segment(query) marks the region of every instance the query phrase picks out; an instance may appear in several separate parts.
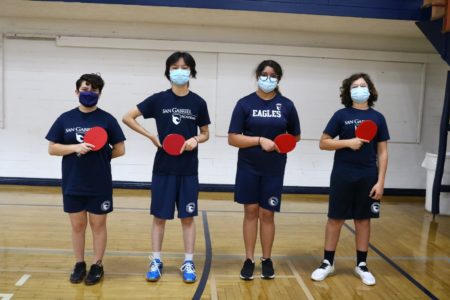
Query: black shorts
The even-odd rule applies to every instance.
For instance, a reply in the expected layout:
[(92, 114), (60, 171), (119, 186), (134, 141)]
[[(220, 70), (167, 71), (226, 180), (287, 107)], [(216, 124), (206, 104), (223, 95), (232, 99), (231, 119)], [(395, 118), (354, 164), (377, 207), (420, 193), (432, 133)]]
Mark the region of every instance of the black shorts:
[(333, 168), (330, 180), (330, 191), (328, 217), (334, 219), (361, 219), (378, 218), (380, 210), (380, 202), (369, 197), (369, 193), (378, 180), (378, 172), (376, 168), (364, 168), (358, 169), (351, 167), (344, 167), (341, 166)]
[(109, 213), (113, 211), (113, 206), (112, 195), (104, 196), (98, 196), (94, 195), (90, 196), (70, 195), (63, 195), (63, 200), (64, 212), (69, 213), (75, 213), (83, 211), (87, 211), (94, 214), (105, 214)]

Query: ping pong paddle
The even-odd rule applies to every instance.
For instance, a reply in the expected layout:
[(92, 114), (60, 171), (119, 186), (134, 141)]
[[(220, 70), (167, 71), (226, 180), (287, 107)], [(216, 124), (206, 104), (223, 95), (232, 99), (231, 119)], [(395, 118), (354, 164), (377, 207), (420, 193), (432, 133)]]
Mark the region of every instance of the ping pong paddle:
[(94, 148), (91, 149), (91, 151), (98, 151), (102, 149), (106, 143), (108, 138), (108, 136), (106, 130), (101, 127), (97, 126), (93, 127), (86, 132), (84, 136), (84, 142), (87, 143), (94, 145)]
[(182, 153), (180, 153), (181, 149), (185, 142), (185, 138), (182, 135), (178, 134), (169, 134), (164, 138), (163, 145), (163, 149), (170, 155), (174, 156), (178, 156)]
[(375, 122), (371, 120), (366, 120), (362, 122), (361, 122), (355, 130), (355, 134), (358, 138), (370, 141), (374, 138), (377, 133), (377, 126)]
[(287, 133), (283, 134), (277, 135), (273, 142), (276, 144), (278, 148), (280, 153), (284, 154), (289, 152), (293, 150), (296, 146), (296, 139), (293, 135)]

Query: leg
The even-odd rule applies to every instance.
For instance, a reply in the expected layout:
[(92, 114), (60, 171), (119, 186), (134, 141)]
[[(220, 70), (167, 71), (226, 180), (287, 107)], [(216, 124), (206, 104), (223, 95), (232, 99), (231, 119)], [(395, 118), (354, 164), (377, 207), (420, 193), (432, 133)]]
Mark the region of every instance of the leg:
[(69, 213), (69, 217), (71, 222), (72, 232), (72, 243), (73, 249), (75, 256), (77, 262), (83, 262), (84, 260), (85, 239), (85, 235), (87, 224), (87, 215), (86, 211), (83, 211), (75, 213)]
[(245, 247), (246, 257), (247, 258), (253, 261), (254, 259), (254, 251), (256, 242), (258, 227), (259, 208), (259, 204), (245, 204), (244, 207), (243, 233)]
[(164, 235), (165, 229), (166, 220), (155, 217), (153, 218), (152, 231), (152, 251), (155, 252), (161, 252), (163, 239)]
[(354, 220), (356, 236), (356, 247), (358, 251), (363, 251), (367, 252), (368, 250), (369, 241), (370, 235), (370, 219), (363, 219), (361, 220)]
[(263, 255), (263, 258), (270, 258), (275, 235), (274, 212), (261, 207), (259, 209), (260, 231), (260, 237)]
[(193, 254), (194, 252), (195, 245), (196, 231), (195, 222), (193, 217), (189, 217), (185, 218), (180, 218), (182, 226), (183, 234), (184, 245), (185, 253)]
[(92, 231), (93, 237), (93, 242), (94, 258), (93, 265), (100, 261), (101, 262), (103, 258), (106, 247), (107, 239), (107, 230), (106, 226), (107, 214), (97, 214), (89, 213), (89, 223)]
[(325, 240), (325, 250), (328, 251), (335, 251), (337, 247), (338, 242), (340, 235), (340, 233), (342, 226), (345, 222), (345, 220), (328, 218), (327, 225), (326, 223)]

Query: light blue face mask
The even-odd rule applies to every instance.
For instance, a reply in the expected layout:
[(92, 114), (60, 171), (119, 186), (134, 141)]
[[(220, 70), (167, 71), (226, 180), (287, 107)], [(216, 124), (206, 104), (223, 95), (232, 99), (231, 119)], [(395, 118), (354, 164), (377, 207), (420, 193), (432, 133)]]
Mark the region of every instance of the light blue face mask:
[[(278, 80), (270, 79), (270, 80), (266, 77), (268, 76), (260, 76), (258, 79), (258, 85), (261, 90), (266, 93), (270, 93), (271, 92), (276, 88), (278, 84)], [(265, 77), (265, 81), (264, 79)], [(272, 81), (273, 80), (275, 81)]]
[(368, 87), (359, 87), (352, 88), (350, 92), (351, 92), (351, 97), (354, 102), (358, 103), (362, 103), (366, 102), (369, 98), (370, 97), (370, 93)]
[(185, 85), (189, 80), (190, 76), (190, 70), (188, 69), (173, 69), (171, 70), (170, 71), (169, 76), (172, 83), (176, 85), (181, 86)]

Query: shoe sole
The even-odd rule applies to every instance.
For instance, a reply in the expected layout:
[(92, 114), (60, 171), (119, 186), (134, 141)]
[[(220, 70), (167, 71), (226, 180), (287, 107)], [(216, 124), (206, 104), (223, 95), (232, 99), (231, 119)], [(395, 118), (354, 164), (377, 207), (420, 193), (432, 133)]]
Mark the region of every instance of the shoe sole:
[(192, 281), (188, 280), (183, 280), (184, 283), (188, 283), (189, 284), (194, 283), (197, 281), (195, 280)]
[(155, 282), (159, 281), (160, 278), (154, 279), (152, 279), (146, 278), (146, 281), (149, 282)]
[(241, 275), (240, 274), (240, 279), (247, 281), (250, 281), (254, 279), (254, 277), (253, 276), (249, 277), (245, 277)]
[(78, 284), (82, 282), (83, 282), (84, 278), (83, 279), (76, 281), (71, 280), (69, 281), (73, 284)]
[(269, 276), (265, 276), (261, 275), (261, 279), (270, 280), (270, 279), (274, 279), (275, 277), (275, 275)]
[[(322, 279), (315, 279), (311, 277), (311, 280), (318, 282), (325, 280), (326, 278), (331, 276), (335, 275), (335, 274), (334, 270), (332, 273), (330, 273)], [(358, 276), (359, 278), (359, 275)]]

